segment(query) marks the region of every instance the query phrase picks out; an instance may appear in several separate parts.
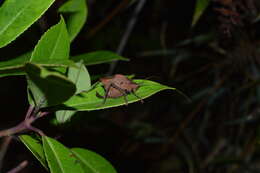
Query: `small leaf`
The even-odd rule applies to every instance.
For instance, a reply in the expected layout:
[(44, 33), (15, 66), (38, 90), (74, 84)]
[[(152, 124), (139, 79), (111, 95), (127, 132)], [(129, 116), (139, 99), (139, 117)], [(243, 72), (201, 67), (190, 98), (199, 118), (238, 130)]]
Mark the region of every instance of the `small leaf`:
[(86, 21), (88, 11), (87, 10), (86, 0), (69, 0), (59, 8), (59, 12), (64, 13), (69, 13), (66, 21), (67, 25), (67, 27), (70, 37), (70, 41), (72, 41), (77, 35), (80, 31), (84, 25)]
[(105, 159), (101, 156), (91, 151), (85, 149), (79, 148), (72, 148), (71, 150), (72, 152), (79, 161), (81, 164), (82, 168), (83, 168), (85, 173), (116, 173), (116, 171), (112, 165)]
[(45, 136), (42, 137), (43, 142), (43, 146), (45, 154), (46, 159), (48, 163), (49, 168), (51, 173), (82, 173), (84, 172), (80, 165), (77, 158), (73, 155), (69, 149), (57, 141), (49, 137)]
[[(69, 100), (64, 103), (64, 106), (66, 106), (69, 108), (75, 109), (79, 111), (86, 111), (103, 109), (113, 107), (124, 105), (125, 105), (125, 101), (123, 97), (115, 98), (108, 98), (105, 104), (102, 104), (103, 100), (104, 99), (96, 97), (96, 92), (101, 93), (99, 94), (104, 95), (104, 90), (101, 84), (99, 83), (93, 89), (88, 92), (83, 92), (70, 98)], [(175, 88), (169, 87), (152, 81), (146, 80), (132, 80), (136, 83), (140, 85), (140, 88), (136, 91), (136, 95), (144, 99), (160, 91), (168, 89), (172, 90), (176, 90)], [(126, 96), (129, 104), (141, 100), (132, 94), (130, 94)]]
[(99, 64), (106, 63), (118, 60), (128, 61), (128, 59), (120, 56), (110, 51), (97, 51), (95, 52), (87, 53), (75, 56), (74, 56), (71, 58), (72, 60), (77, 61), (83, 60), (85, 65), (94, 65)]
[(51, 72), (42, 67), (39, 66), (31, 63), (27, 63), (25, 66), (25, 70), (28, 77), (28, 84), (30, 91), (31, 91), (36, 105), (41, 105), (41, 107), (51, 106), (63, 103), (65, 101), (75, 94), (76, 88), (72, 81), (69, 80), (64, 76), (56, 72)]
[(47, 161), (46, 161), (43, 149), (42, 142), (41, 140), (31, 136), (27, 135), (20, 135), (19, 137), (20, 139), (24, 144), (32, 153), (40, 162), (48, 171), (48, 168)]
[(6, 0), (0, 8), (0, 48), (5, 46), (15, 39), (34, 23), (51, 5), (55, 0)]
[(68, 78), (75, 83), (75, 84), (77, 88), (76, 94), (77, 94), (84, 91), (88, 91), (91, 87), (91, 83), (90, 76), (87, 69), (83, 63), (82, 62), (78, 62), (76, 65), (76, 67), (69, 67), (68, 72)]
[(60, 22), (52, 27), (46, 32), (44, 34), (39, 41), (35, 47), (30, 60), (32, 62), (40, 64), (56, 64), (57, 62), (61, 62), (64, 60), (68, 60), (69, 58), (69, 45), (70, 47), (69, 37), (67, 32), (65, 23), (63, 18), (61, 18)]
[[(89, 74), (85, 66), (82, 62), (80, 62), (75, 65), (77, 65), (77, 69), (76, 67), (69, 67), (68, 72), (68, 79), (70, 79), (75, 84), (77, 89), (76, 94), (77, 94), (84, 91), (88, 91), (91, 87), (91, 82)], [(70, 119), (72, 115), (73, 115), (77, 112), (74, 111), (64, 110), (60, 111), (56, 111), (56, 116), (58, 124), (59, 123), (63, 123)]]
[(208, 6), (210, 1), (208, 0), (197, 0), (194, 12), (192, 23), (192, 27), (195, 26), (195, 25), (198, 21), (199, 19), (202, 15)]
[(61, 111), (57, 111), (55, 112), (56, 118), (56, 124), (61, 124), (66, 122), (70, 120), (72, 116), (76, 113), (76, 111), (68, 110), (59, 110)]

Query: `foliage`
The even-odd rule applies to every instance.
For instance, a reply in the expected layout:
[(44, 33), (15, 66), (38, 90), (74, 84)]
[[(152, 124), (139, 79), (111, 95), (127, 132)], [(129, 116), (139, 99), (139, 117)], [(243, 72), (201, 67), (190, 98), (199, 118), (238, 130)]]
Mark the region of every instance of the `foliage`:
[[(5, 0), (0, 6), (0, 14), (11, 9), (18, 15), (16, 19), (11, 16), (0, 17), (0, 31), (6, 29), (0, 39), (1, 47), (0, 51), (1, 109), (1, 129), (7, 128), (20, 119), (29, 102), (29, 108), (24, 120), (15, 127), (5, 130), (0, 130), (0, 136), (12, 136), (17, 135), (26, 147), (19, 142), (13, 142), (2, 163), (6, 142), (9, 138), (1, 138), (0, 155), (0, 169), (3, 162), (3, 173), (22, 159), (29, 160), (33, 157), (36, 164), (31, 164), (23, 171), (30, 172), (42, 171), (63, 172), (67, 170), (74, 172), (82, 172), (82, 169), (88, 172), (105, 172), (142, 173), (158, 173), (181, 172), (198, 173), (203, 172), (212, 173), (225, 172), (232, 173), (259, 172), (259, 106), (260, 96), (259, 79), (260, 75), (259, 64), (259, 26), (260, 0), (196, 0), (192, 1), (152, 0), (125, 0), (119, 1), (71, 0), (47, 1), (38, 9), (30, 6), (43, 2), (24, 0)], [(103, 85), (107, 75), (118, 74), (126, 74), (130, 81), (139, 86), (135, 93), (120, 91), (126, 95), (127, 105), (124, 96), (112, 99)], [(191, 103), (179, 96), (180, 92), (171, 86), (179, 88), (192, 99)], [(143, 104), (134, 94), (145, 100)], [(1, 22), (9, 22), (9, 27)], [(106, 94), (108, 99), (103, 104)], [(19, 9), (25, 9), (19, 14)], [(6, 35), (8, 29), (11, 35)], [(173, 92), (179, 95), (172, 96)], [(27, 2), (27, 6), (21, 2)], [(24, 14), (30, 11), (30, 15)], [(143, 1), (145, 5), (141, 8)]]
[[(110, 51), (97, 51), (74, 56), (70, 56), (70, 47), (71, 43), (76, 37), (84, 25), (87, 17), (87, 8), (85, 0), (69, 0), (60, 7), (58, 11), (65, 15), (65, 20), (61, 15), (59, 23), (49, 28), (41, 37), (33, 50), (15, 58), (0, 62), (0, 77), (4, 77), (21, 75), (26, 77), (28, 92), (28, 101), (30, 104), (25, 120), (16, 127), (0, 132), (0, 136), (16, 134), (24, 130), (32, 130), (39, 133), (41, 137), (34, 135), (20, 135), (19, 137), (24, 144), (40, 162), (45, 169), (53, 173), (80, 172), (96, 173), (98, 172), (115, 173), (113, 166), (101, 156), (91, 151), (81, 148), (68, 148), (56, 140), (45, 135), (44, 132), (31, 126), (36, 119), (43, 117), (52, 112), (56, 112), (56, 119), (58, 123), (63, 123), (69, 120), (79, 111), (90, 111), (126, 105), (123, 97), (117, 98), (109, 98), (106, 103), (102, 105), (102, 100), (96, 96), (96, 92), (104, 94), (104, 89), (100, 82), (91, 86), (91, 77), (85, 65), (93, 65), (111, 62), (117, 60), (129, 60)], [(15, 45), (15, 40), (47, 11), (50, 6), (54, 3), (54, 0), (23, 0), (6, 0), (0, 8), (0, 47), (2, 48), (10, 44), (11, 41)], [(136, 94), (143, 99), (163, 90), (175, 90), (175, 88), (169, 87), (152, 81), (139, 79), (141, 80), (132, 80), (140, 86)], [(140, 101), (140, 98), (136, 98), (132, 93), (127, 96), (129, 103)]]

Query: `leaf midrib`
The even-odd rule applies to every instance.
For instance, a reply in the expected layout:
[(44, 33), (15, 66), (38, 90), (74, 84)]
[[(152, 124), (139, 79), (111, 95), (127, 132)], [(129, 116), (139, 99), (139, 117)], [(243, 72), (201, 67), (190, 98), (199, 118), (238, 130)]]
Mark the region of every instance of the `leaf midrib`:
[(59, 26), (59, 34), (56, 40), (57, 40), (55, 43), (54, 49), (53, 47), (50, 57), (49, 55), (49, 59), (52, 59), (52, 57), (56, 51), (58, 44), (60, 41), (60, 40), (62, 33), (62, 26)]
[(13, 22), (14, 24), (14, 22), (21, 14), (22, 13), (26, 10), (24, 9), (27, 9), (30, 4), (29, 3), (25, 5), (24, 8), (21, 9), (12, 19), (13, 20), (10, 20), (0, 32), (0, 35), (2, 35), (8, 28)]
[[(84, 110), (95, 110), (108, 108), (116, 106), (124, 105), (126, 103), (120, 103), (116, 104), (103, 106), (99, 108), (95, 108), (81, 109)], [(68, 106), (73, 107), (80, 107), (86, 105), (91, 105), (96, 103), (97, 104), (101, 102), (95, 101), (90, 102), (92, 101), (85, 103), (83, 103), (83, 102), (79, 104), (80, 103), (76, 104), (71, 104)], [(156, 93), (166, 89), (170, 89), (175, 90), (175, 88), (165, 87), (150, 93), (147, 95), (141, 98), (143, 98), (143, 99), (147, 98)], [(137, 99), (129, 100), (128, 99), (128, 103), (132, 103), (141, 100), (139, 99), (135, 98)], [(66, 103), (65, 104), (66, 106)]]
[(57, 162), (59, 166), (59, 168), (63, 171), (61, 172), (65, 172), (62, 166), (62, 164), (60, 160), (57, 158), (59, 158), (56, 152), (55, 151), (54, 147), (55, 148), (54, 146), (53, 148), (52, 142), (51, 144), (47, 138), (46, 141), (51, 149), (54, 155), (55, 155), (55, 159)]
[(76, 152), (72, 150), (72, 151), (80, 160), (82, 162), (86, 165), (88, 166), (88, 169), (89, 167), (92, 171), (96, 173), (100, 173), (98, 170), (91, 166), (92, 165), (87, 162), (85, 162), (85, 159), (81, 157), (81, 155)]

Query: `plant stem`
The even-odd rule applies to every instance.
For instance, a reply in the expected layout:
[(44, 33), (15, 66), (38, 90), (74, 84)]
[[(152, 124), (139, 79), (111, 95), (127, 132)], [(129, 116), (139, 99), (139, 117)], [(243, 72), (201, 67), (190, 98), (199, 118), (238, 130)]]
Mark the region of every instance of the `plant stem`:
[(40, 118), (47, 115), (50, 112), (43, 112), (33, 111), (36, 109), (32, 106), (29, 107), (24, 120), (22, 122), (15, 126), (11, 128), (0, 131), (0, 137), (6, 136), (10, 136), (15, 134), (18, 133), (22, 132), (26, 130), (30, 130), (35, 132), (41, 135), (42, 136), (44, 136), (44, 134), (41, 130), (31, 126), (31, 124), (39, 118)]
[(20, 171), (25, 168), (28, 164), (28, 162), (29, 161), (25, 160), (18, 165), (18, 166), (7, 172), (8, 173), (16, 173)]

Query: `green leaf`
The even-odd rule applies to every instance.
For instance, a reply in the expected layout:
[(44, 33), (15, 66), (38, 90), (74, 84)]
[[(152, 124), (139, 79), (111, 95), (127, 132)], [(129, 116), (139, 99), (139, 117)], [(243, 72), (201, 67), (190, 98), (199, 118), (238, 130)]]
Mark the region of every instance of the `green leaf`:
[(116, 173), (116, 171), (112, 165), (105, 159), (101, 156), (91, 151), (85, 149), (79, 148), (72, 148), (71, 150), (72, 152), (79, 161), (84, 170), (85, 173)]
[(22, 54), (22, 55), (10, 60), (4, 61), (0, 61), (0, 77), (9, 76), (21, 75), (25, 75), (25, 74), (24, 70), (23, 72), (24, 64), (29, 61), (31, 53), (32, 52), (28, 52), (24, 54)]
[(64, 4), (59, 8), (59, 12), (64, 13), (69, 13), (68, 16), (67, 20), (66, 20), (68, 32), (69, 32), (71, 42), (74, 39), (80, 31), (84, 25), (86, 21), (88, 11), (87, 10), (86, 0), (70, 0)]
[(76, 113), (76, 111), (68, 110), (59, 110), (61, 111), (57, 111), (55, 112), (56, 118), (56, 122), (57, 124), (61, 124), (66, 122), (70, 120), (72, 116)]
[(84, 172), (80, 165), (80, 164), (77, 158), (71, 153), (70, 149), (69, 149), (57, 141), (49, 137), (45, 136), (42, 137), (42, 138), (45, 155), (51, 173), (82, 173)]
[(32, 153), (40, 162), (48, 171), (48, 168), (47, 161), (46, 161), (44, 153), (41, 139), (27, 135), (20, 135), (19, 137), (20, 139), (24, 144)]
[(32, 54), (30, 61), (35, 63), (44, 64), (52, 64), (52, 60), (54, 65), (58, 62), (62, 62), (64, 60), (68, 60), (69, 58), (69, 45), (70, 47), (69, 37), (67, 32), (65, 23), (63, 18), (61, 18), (60, 22), (52, 27), (46, 32), (44, 34), (39, 41), (36, 46)]
[[(28, 52), (26, 53), (13, 59), (5, 61), (0, 61), (0, 77), (9, 76), (23, 75), (27, 74), (24, 72), (24, 65), (30, 61), (31, 53), (32, 52)], [(74, 67), (76, 66), (74, 62), (68, 59), (60, 59), (62, 60), (57, 59), (47, 60), (49, 59), (45, 60), (44, 64), (39, 64), (38, 62), (38, 65), (41, 65), (45, 67), (52, 67), (53, 70), (55, 68), (53, 67), (58, 67), (62, 68), (67, 67), (69, 66)]]
[(19, 67), (24, 65), (24, 63), (29, 61), (31, 54), (31, 52), (26, 52), (28, 53), (22, 54), (22, 55), (12, 59), (5, 61), (0, 61), (0, 70), (11, 69), (19, 68)]
[[(76, 86), (77, 90), (76, 92), (77, 94), (84, 91), (88, 91), (91, 87), (91, 82), (89, 74), (86, 68), (82, 62), (80, 62), (75, 65), (77, 65), (77, 69), (76, 67), (69, 67), (68, 72), (68, 78), (72, 81), (73, 81)], [(76, 112), (74, 111), (64, 110), (60, 110), (62, 111), (56, 111), (56, 118), (58, 123), (63, 123), (70, 119)]]
[(38, 64), (43, 66), (52, 67), (60, 67), (75, 66), (74, 62), (69, 59), (69, 47), (70, 45), (69, 38), (63, 18), (61, 18), (60, 22), (56, 25), (50, 28), (41, 38), (35, 47), (34, 51), (26, 53), (23, 55), (11, 60), (5, 61), (0, 62), (0, 77), (16, 75), (25, 75), (24, 68), (25, 64), (30, 61)]
[(0, 48), (5, 46), (15, 39), (34, 23), (51, 5), (55, 0), (6, 0), (0, 8)]
[[(64, 106), (66, 106), (69, 108), (75, 109), (79, 111), (87, 111), (96, 110), (114, 107), (118, 106), (125, 105), (125, 101), (123, 97), (115, 98), (108, 98), (105, 104), (102, 104), (103, 100), (104, 99), (96, 97), (96, 92), (97, 92), (104, 96), (104, 90), (101, 84), (99, 83), (93, 89), (88, 92), (83, 92), (70, 98), (69, 100), (64, 103)], [(152, 81), (146, 80), (135, 80), (133, 81), (140, 85), (140, 88), (136, 91), (136, 95), (144, 99), (160, 91), (168, 89), (172, 90), (176, 90), (175, 88), (169, 87)], [(128, 103), (132, 103), (141, 100), (132, 94), (129, 94), (127, 97)]]
[(72, 61), (68, 59), (55, 59), (47, 60), (49, 59), (43, 61), (45, 62), (42, 63), (38, 62), (40, 63), (35, 62), (37, 63), (34, 63), (42, 66), (45, 67), (63, 67), (74, 66), (75, 68), (75, 63)]
[(192, 27), (195, 26), (195, 25), (198, 21), (199, 19), (202, 15), (208, 6), (210, 1), (208, 0), (197, 0), (194, 12), (192, 23)]
[(18, 76), (25, 75), (25, 73), (22, 69), (18, 68), (19, 69), (12, 69), (8, 70), (10, 69), (6, 70), (0, 70), (0, 79), (1, 77), (12, 76)]
[[(13, 66), (9, 68), (4, 68), (0, 69), (0, 78), (3, 77), (7, 76), (11, 76), (26, 75), (25, 70), (24, 72), (24, 67), (26, 63), (25, 64), (14, 66)], [(63, 67), (62, 69), (64, 69), (64, 67), (72, 66), (75, 66), (75, 63), (74, 62), (69, 60), (55, 61), (51, 60), (53, 61), (49, 64), (39, 64), (37, 65), (42, 65), (44, 67), (51, 67), (53, 68), (51, 69), (56, 69), (52, 67)], [(56, 64), (53, 63), (57, 62), (56, 63)]]
[(97, 51), (95, 52), (87, 53), (75, 56), (74, 56), (71, 58), (72, 60), (77, 61), (83, 60), (85, 65), (94, 65), (99, 64), (106, 63), (118, 60), (128, 61), (128, 59), (120, 56), (110, 51)]
[(71, 81), (64, 76), (59, 73), (55, 72), (51, 72), (42, 67), (39, 66), (35, 64), (29, 63), (28, 62), (25, 66), (25, 70), (28, 78), (28, 86), (30, 90), (31, 91), (36, 105), (41, 105), (41, 107), (44, 107), (51, 106), (63, 103), (65, 101), (75, 94), (76, 88), (72, 81)]
[(91, 87), (91, 83), (90, 76), (87, 69), (83, 63), (82, 62), (78, 62), (77, 64), (76, 62), (76, 67), (69, 67), (68, 72), (68, 78), (75, 83), (77, 89), (76, 94), (81, 93), (79, 92), (88, 91)]

